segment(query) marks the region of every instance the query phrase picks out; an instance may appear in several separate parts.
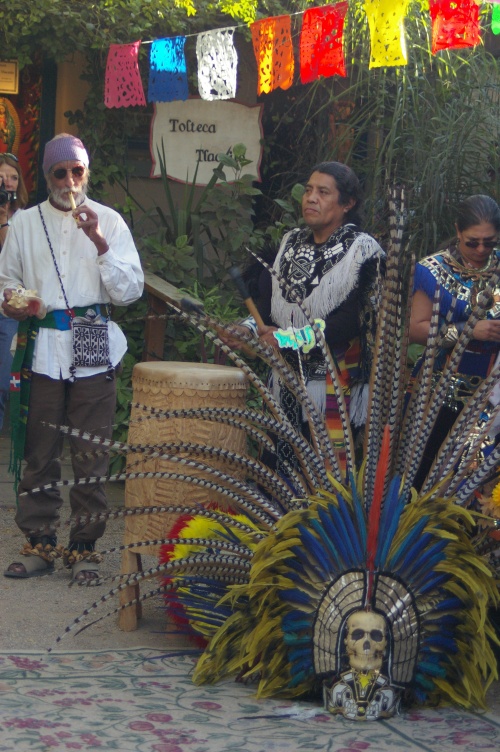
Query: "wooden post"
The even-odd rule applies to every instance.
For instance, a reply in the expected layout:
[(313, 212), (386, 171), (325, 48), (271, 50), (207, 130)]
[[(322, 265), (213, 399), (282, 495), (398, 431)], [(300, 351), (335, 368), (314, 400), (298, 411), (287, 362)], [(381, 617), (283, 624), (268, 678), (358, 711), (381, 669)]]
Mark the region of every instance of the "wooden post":
[[(188, 299), (197, 306), (203, 306), (200, 302), (182, 293), (174, 286), (152, 273), (145, 271), (145, 290), (147, 294), (148, 308), (148, 316), (145, 327), (145, 338), (142, 361), (163, 361), (166, 324), (165, 315), (169, 309), (168, 302), (179, 305), (181, 300)], [(124, 631), (134, 631), (137, 627), (137, 620), (141, 617), (142, 611), (140, 603), (135, 606), (128, 607), (122, 610), (119, 615), (119, 627)], [(121, 570), (122, 574), (129, 574), (138, 571), (142, 571), (142, 560), (139, 552), (128, 549), (122, 553), (122, 561)], [(139, 586), (135, 585), (126, 588), (120, 595), (120, 602), (122, 606), (140, 595)]]
[(203, 307), (201, 302), (182, 293), (174, 286), (150, 272), (145, 272), (145, 290), (147, 294), (148, 308), (148, 316), (145, 327), (145, 340), (142, 361), (153, 361), (164, 360), (164, 347), (166, 324), (165, 316), (169, 308), (167, 304), (172, 303), (179, 305), (181, 300), (190, 300), (195, 306)]

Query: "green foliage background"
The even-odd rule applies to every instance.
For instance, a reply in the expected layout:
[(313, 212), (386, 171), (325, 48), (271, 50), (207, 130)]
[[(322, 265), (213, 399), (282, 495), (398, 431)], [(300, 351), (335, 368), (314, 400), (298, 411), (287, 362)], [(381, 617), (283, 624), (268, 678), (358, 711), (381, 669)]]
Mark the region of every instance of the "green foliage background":
[[(370, 68), (370, 37), (362, 0), (350, 0), (345, 32), (347, 79), (336, 76), (301, 85), (297, 68), (293, 87), (260, 97), (264, 105), (264, 157), (261, 167), (263, 181), (256, 190), (247, 176), (240, 193), (213, 192), (197, 216), (185, 216), (187, 230), (168, 236), (167, 222), (159, 221), (157, 236), (148, 238), (150, 256), (160, 273), (178, 275), (174, 282), (188, 288), (208, 282), (204, 290), (215, 310), (224, 308), (224, 301), (219, 301), (212, 281), (239, 250), (230, 224), (235, 222), (245, 230), (237, 242), (272, 255), (284, 227), (297, 222), (295, 198), (299, 196), (298, 185), (317, 161), (333, 159), (349, 163), (361, 179), (365, 190), (365, 229), (387, 243), (387, 198), (390, 187), (403, 184), (406, 194), (406, 232), (403, 252), (419, 257), (434, 252), (439, 244), (453, 233), (457, 203), (467, 194), (482, 192), (500, 199), (500, 71), (489, 26), (492, 4), (481, 4), (482, 42), (475, 48), (458, 49), (431, 54), (431, 27), (427, 0), (410, 0), (405, 26), (408, 55), (407, 66)], [(299, 0), (117, 0), (11, 0), (0, 7), (0, 46), (3, 59), (18, 58), (21, 66), (33, 62), (38, 54), (60, 61), (80, 51), (87, 61), (83, 78), (90, 83), (90, 92), (82, 109), (66, 115), (76, 125), (92, 156), (92, 195), (105, 200), (106, 186), (120, 183), (127, 197), (123, 209), (133, 229), (141, 210), (129, 187), (128, 143), (147, 121), (144, 108), (106, 109), (104, 105), (104, 76), (109, 45), (183, 34), (192, 41), (196, 33), (236, 23), (249, 44), (250, 37), (246, 24), (256, 18), (292, 13), (292, 32), (297, 60), (302, 9), (330, 3)], [(197, 242), (196, 223), (204, 220), (221, 252), (214, 267), (199, 274), (205, 260)], [(172, 345), (191, 357), (196, 346), (193, 340), (177, 345), (177, 333), (172, 331)], [(149, 46), (140, 45), (140, 67), (147, 83)], [(196, 61), (188, 58), (191, 91), (196, 94)], [(141, 334), (131, 327), (129, 338), (132, 358)], [(214, 229), (223, 222), (220, 238)]]
[[(362, 179), (366, 194), (366, 228), (384, 241), (387, 223), (385, 200), (389, 185), (401, 183), (407, 189), (409, 247), (419, 256), (430, 252), (451, 232), (457, 203), (464, 194), (482, 191), (499, 197), (498, 126), (500, 119), (499, 69), (496, 57), (488, 51), (493, 36), (488, 31), (492, 4), (481, 4), (482, 42), (478, 47), (430, 53), (430, 19), (427, 0), (411, 0), (405, 22), (409, 65), (369, 69), (370, 37), (362, 0), (350, 0), (345, 32), (345, 48), (348, 78), (335, 76), (302, 86), (297, 70), (293, 87), (264, 96), (265, 157), (262, 166), (262, 196), (256, 202), (256, 223), (261, 229), (281, 219), (275, 199), (288, 199), (292, 186), (304, 178), (310, 165), (326, 158), (349, 162)], [(18, 57), (21, 66), (34, 60), (36, 52), (60, 61), (78, 51), (88, 60), (84, 77), (92, 86), (83, 110), (67, 114), (77, 126), (92, 155), (94, 196), (103, 198), (106, 185), (118, 182), (128, 191), (127, 144), (144, 121), (144, 108), (106, 109), (103, 102), (105, 65), (109, 45), (185, 33), (191, 41), (197, 32), (237, 23), (239, 33), (250, 39), (246, 24), (253, 19), (286, 13), (292, 14), (292, 33), (297, 54), (302, 10), (329, 2), (263, 0), (115, 0), (11, 0), (0, 8), (0, 43), (4, 59)], [(146, 84), (148, 68), (148, 45), (140, 46), (141, 67)], [(134, 205), (132, 200), (123, 208), (131, 212)], [(192, 91), (197, 92), (193, 72)]]

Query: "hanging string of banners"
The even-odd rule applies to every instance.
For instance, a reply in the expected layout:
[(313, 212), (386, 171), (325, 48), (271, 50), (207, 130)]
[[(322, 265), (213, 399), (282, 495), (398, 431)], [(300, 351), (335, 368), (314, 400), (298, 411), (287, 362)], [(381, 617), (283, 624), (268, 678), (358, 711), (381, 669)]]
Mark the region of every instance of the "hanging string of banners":
[[(111, 44), (108, 52), (105, 82), (105, 107), (114, 108), (147, 105), (137, 58), (141, 44), (150, 44), (148, 90), (147, 101), (153, 103), (180, 101), (188, 99), (188, 77), (185, 53), (186, 36), (176, 36), (148, 42), (137, 41), (129, 44)], [(347, 76), (344, 55), (344, 26), (349, 4), (347, 0), (342, 0), (336, 4), (309, 9), (301, 13), (302, 21), (299, 38), (299, 70), (301, 83), (308, 84), (321, 77)], [(295, 69), (291, 14), (257, 20), (250, 25), (253, 49), (257, 65), (257, 95), (269, 93), (278, 88), (287, 89), (293, 84)], [(196, 34), (197, 81), (200, 98), (210, 101), (236, 98), (238, 57), (234, 42), (234, 33), (238, 27), (234, 26)], [(367, 17), (370, 36), (370, 68), (407, 65), (404, 22), (411, 0), (364, 0), (363, 7)], [(432, 36), (431, 49), (433, 55), (441, 50), (476, 46), (480, 41), (479, 0), (428, 0)], [(494, 34), (500, 33), (500, 0), (487, 0), (493, 3), (491, 29)]]

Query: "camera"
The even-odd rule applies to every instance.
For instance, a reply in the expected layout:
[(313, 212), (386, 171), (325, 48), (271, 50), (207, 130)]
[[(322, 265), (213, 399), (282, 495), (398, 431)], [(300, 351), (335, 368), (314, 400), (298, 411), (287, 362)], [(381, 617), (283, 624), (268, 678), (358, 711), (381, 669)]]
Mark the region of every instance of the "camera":
[(0, 206), (3, 206), (8, 203), (11, 203), (16, 200), (16, 191), (10, 191), (6, 190), (3, 186), (0, 186)]

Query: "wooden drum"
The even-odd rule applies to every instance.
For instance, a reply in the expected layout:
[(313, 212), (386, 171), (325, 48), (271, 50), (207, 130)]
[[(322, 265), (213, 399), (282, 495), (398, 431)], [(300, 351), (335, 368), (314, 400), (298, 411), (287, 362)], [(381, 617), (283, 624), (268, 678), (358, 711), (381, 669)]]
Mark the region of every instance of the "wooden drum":
[[(137, 363), (133, 371), (133, 402), (167, 411), (185, 408), (220, 407), (245, 407), (248, 382), (243, 371), (234, 367), (209, 364), (162, 361)], [(193, 418), (144, 418), (148, 415), (143, 409), (133, 407), (131, 415), (128, 438), (129, 444), (151, 445), (187, 442), (220, 447), (245, 454), (246, 435), (244, 430), (221, 423)], [(215, 501), (223, 507), (230, 507), (227, 498), (212, 491), (187, 482), (164, 478), (128, 479), (125, 484), (125, 505), (130, 507), (158, 505), (168, 506), (193, 505)], [(125, 518), (124, 543), (165, 538), (176, 516), (163, 514)], [(201, 471), (164, 459), (150, 459), (139, 453), (130, 453), (127, 462), (127, 473), (166, 471), (186, 475), (203, 477), (217, 483), (217, 479)], [(151, 546), (124, 551), (122, 561), (122, 572), (135, 571), (137, 562), (136, 554), (142, 553), (157, 556), (158, 548)], [(200, 457), (198, 461), (230, 473), (229, 464), (220, 458)], [(134, 619), (120, 616), (120, 626), (124, 629), (135, 629)], [(126, 602), (125, 593), (121, 603)]]

